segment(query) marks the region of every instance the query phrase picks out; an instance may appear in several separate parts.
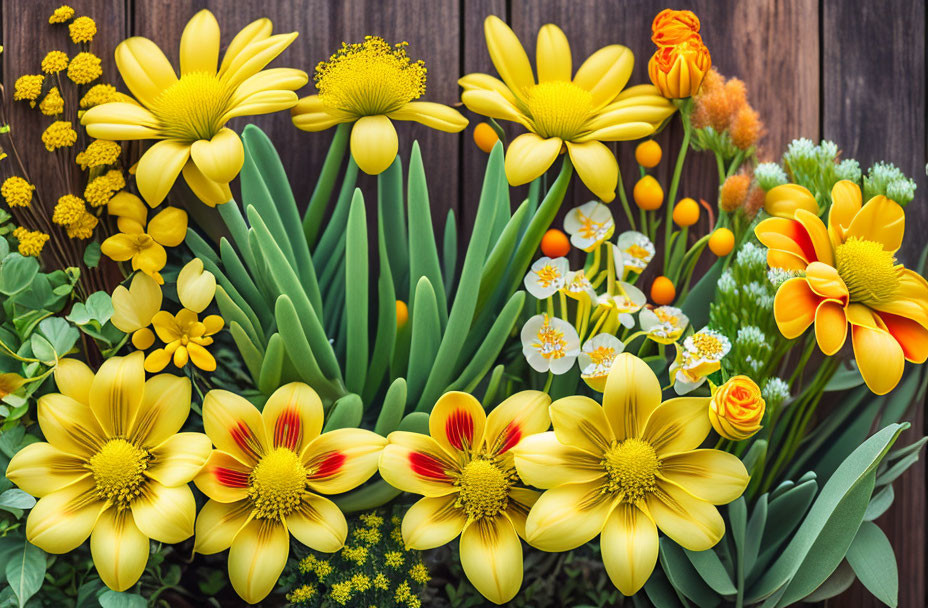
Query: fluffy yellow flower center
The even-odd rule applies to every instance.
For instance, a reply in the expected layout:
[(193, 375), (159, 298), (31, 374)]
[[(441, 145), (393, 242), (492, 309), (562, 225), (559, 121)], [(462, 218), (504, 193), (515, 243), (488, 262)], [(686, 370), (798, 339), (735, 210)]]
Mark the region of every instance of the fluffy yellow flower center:
[(299, 506), (306, 492), (306, 482), (307, 472), (296, 453), (287, 448), (276, 448), (261, 458), (250, 475), (248, 494), (252, 501), (258, 519), (278, 519), (291, 513)]
[(98, 498), (109, 500), (116, 504), (118, 508), (125, 508), (130, 501), (140, 494), (145, 478), (144, 472), (148, 469), (152, 457), (149, 452), (123, 439), (111, 439), (89, 461), (89, 466), (96, 484)]
[(527, 91), (527, 106), (534, 123), (536, 133), (544, 138), (557, 137), (569, 141), (575, 139), (581, 132), (584, 125), (592, 114), (593, 104), (591, 93), (572, 83), (564, 81), (550, 81), (535, 85)]
[(717, 336), (705, 333), (695, 333), (691, 339), (693, 345), (699, 356), (706, 358), (721, 358), (724, 354), (724, 346)]
[(476, 459), (468, 463), (456, 483), (459, 485), (459, 496), (455, 506), (464, 510), (468, 517), (475, 519), (495, 516), (507, 508), (510, 488), (514, 477), (511, 472), (507, 474), (498, 464), (492, 461), (483, 459)]
[(659, 308), (653, 311), (655, 315), (661, 323), (667, 324), (673, 327), (677, 326), (679, 322), (679, 318), (674, 315), (663, 310)]
[(546, 263), (537, 273), (537, 282), (544, 287), (548, 287), (561, 278), (561, 274), (557, 267)]
[(835, 255), (837, 272), (848, 288), (851, 301), (872, 304), (884, 303), (892, 299), (900, 285), (901, 265), (896, 265), (892, 252), (886, 251), (881, 243), (852, 237), (836, 248)]
[(642, 499), (656, 488), (656, 475), (660, 468), (660, 462), (653, 447), (649, 443), (639, 439), (631, 438), (614, 444), (607, 451), (602, 462), (608, 477), (607, 487), (609, 491), (623, 495), (623, 502), (634, 503)]
[(564, 332), (552, 324), (550, 318), (546, 316), (542, 325), (537, 332), (534, 346), (545, 359), (558, 359), (563, 358), (566, 354), (567, 342), (564, 335)]
[(161, 130), (167, 137), (190, 143), (203, 139), (209, 140), (220, 131), (224, 124), (223, 117), (227, 110), (233, 91), (217, 76), (204, 72), (193, 72), (184, 75), (161, 93), (155, 100), (152, 108), (161, 125)]
[(645, 260), (649, 257), (650, 253), (647, 249), (637, 244), (633, 244), (623, 252), (639, 260)]
[(599, 346), (588, 353), (591, 362), (597, 366), (602, 366), (611, 369), (611, 366), (615, 359), (616, 353), (615, 348), (607, 346)]
[(420, 97), (425, 92), (427, 72), (423, 61), (412, 62), (406, 53), (406, 41), (392, 46), (380, 37), (366, 36), (364, 43), (344, 44), (328, 61), (319, 63), (315, 70), (314, 80), (321, 100), (327, 107), (359, 116), (380, 115), (396, 111), (407, 103)]

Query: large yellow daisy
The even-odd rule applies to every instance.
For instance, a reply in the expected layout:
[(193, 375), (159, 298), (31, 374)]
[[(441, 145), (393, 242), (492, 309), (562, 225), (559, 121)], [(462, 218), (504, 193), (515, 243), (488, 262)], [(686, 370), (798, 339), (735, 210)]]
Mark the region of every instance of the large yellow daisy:
[(546, 490), (534, 505), (526, 521), (527, 542), (546, 551), (568, 551), (584, 544), (601, 534), (602, 559), (612, 581), (624, 595), (633, 595), (650, 577), (658, 556), (658, 528), (678, 544), (692, 551), (704, 551), (715, 545), (725, 533), (724, 521), (714, 505), (726, 504), (741, 496), (749, 480), (744, 464), (734, 455), (714, 449), (698, 449), (711, 430), (708, 414), (709, 398), (675, 398), (662, 403), (659, 379), (642, 360), (625, 352), (617, 356), (606, 382), (602, 406), (588, 397), (576, 396), (560, 399), (549, 407), (554, 431), (528, 437), (513, 449), (516, 469), (525, 482)]
[(108, 359), (95, 374), (84, 364), (74, 359), (61, 360), (54, 374), (60, 393), (47, 394), (38, 400), (38, 422), (47, 442), (32, 443), (16, 454), (8, 466), (7, 477), (28, 493), (40, 498), (27, 519), (26, 533), (29, 541), (47, 552), (60, 554), (73, 551), (90, 536), (90, 549), (96, 569), (106, 586), (121, 592), (134, 585), (144, 571), (149, 556), (149, 538), (163, 543), (179, 543), (194, 534), (195, 500), (188, 483), (197, 475), (210, 453), (210, 441), (203, 433), (178, 433), (190, 412), (191, 386), (189, 379), (166, 374), (145, 379), (141, 351), (128, 356)]
[(498, 17), (489, 15), (483, 24), (490, 58), (503, 81), (486, 74), (476, 73), (465, 76), (458, 81), (464, 90), (460, 99), (471, 111), (491, 117), (519, 123), (529, 131), (510, 142), (505, 161), (506, 174), (512, 186), (527, 183), (544, 174), (565, 147), (580, 178), (595, 195), (607, 203), (614, 199), (618, 176), (618, 165), (614, 155), (603, 142), (638, 139), (653, 134), (658, 126), (675, 112), (675, 107), (652, 85), (639, 85), (622, 92), (632, 73), (634, 58), (630, 49), (620, 45), (611, 45), (594, 52), (574, 74), (570, 47), (563, 30), (549, 23), (539, 30), (536, 51), (537, 82), (526, 52), (514, 32)]
[(229, 549), (228, 567), (231, 583), (238, 594), (249, 603), (258, 603), (273, 589), (287, 561), (291, 534), (300, 542), (317, 551), (334, 552), (343, 547), (347, 534), (347, 523), (343, 514), (332, 501), (320, 495), (343, 493), (363, 483), (376, 472), (380, 453), (387, 440), (371, 431), (354, 428), (340, 429), (322, 434), (323, 406), (318, 394), (306, 384), (292, 383), (280, 388), (271, 395), (261, 412), (247, 400), (228, 391), (213, 390), (206, 395), (203, 405), (203, 420), (206, 433), (216, 447), (195, 483), (210, 499), (200, 512), (196, 522), (195, 552), (210, 554)]
[[(901, 206), (884, 196), (875, 196), (863, 206), (860, 188), (854, 182), (843, 180), (833, 186), (827, 228), (819, 217), (801, 204), (802, 200), (815, 200), (809, 191), (792, 184), (786, 194), (797, 202), (782, 201), (776, 207), (782, 215), (762, 221), (755, 229), (756, 236), (768, 249), (768, 265), (803, 274), (786, 281), (778, 288), (774, 303), (774, 315), (781, 334), (790, 339), (798, 337), (814, 324), (817, 343), (826, 356), (836, 354), (846, 342), (849, 323), (854, 353), (863, 379), (874, 393), (885, 394), (894, 388), (903, 374), (905, 360), (923, 364), (928, 356), (928, 282), (918, 274), (896, 263), (895, 255), (902, 243), (905, 225), (905, 213)], [(780, 186), (767, 195), (777, 197)]]
[(294, 90), (308, 83), (308, 76), (301, 70), (286, 68), (263, 69), (294, 41), (298, 33), (271, 35), (273, 24), (266, 18), (250, 23), (233, 38), (219, 64), (220, 32), (218, 22), (211, 12), (203, 9), (186, 24), (180, 43), (180, 79), (163, 53), (153, 41), (142, 37), (129, 38), (116, 46), (115, 57), (120, 74), (138, 103), (112, 102), (93, 107), (83, 115), (82, 121), (91, 137), (112, 140), (159, 140), (144, 153), (138, 164), (136, 176), (139, 191), (150, 206), (155, 207), (163, 200), (181, 172), (192, 190), (203, 202), (211, 206), (228, 201), (232, 197), (228, 184), (240, 172), (244, 159), (243, 145), (237, 134), (224, 125), (232, 118), (274, 112), (290, 108), (298, 102)]
[(405, 545), (415, 549), (430, 549), (449, 543), (460, 535), (460, 558), (465, 574), (481, 594), (498, 605), (507, 602), (518, 593), (523, 576), (521, 537), (525, 538), (525, 517), (539, 493), (522, 486), (513, 465), (512, 448), (527, 436), (545, 431), (550, 425), (547, 410), (550, 399), (547, 394), (537, 391), (523, 391), (508, 398), (487, 416), (481, 404), (471, 395), (459, 392), (446, 393), (436, 403), (429, 417), (430, 436), (398, 430), (390, 434), (380, 462), (381, 476), (394, 487), (425, 496), (410, 508), (403, 519), (402, 532)]

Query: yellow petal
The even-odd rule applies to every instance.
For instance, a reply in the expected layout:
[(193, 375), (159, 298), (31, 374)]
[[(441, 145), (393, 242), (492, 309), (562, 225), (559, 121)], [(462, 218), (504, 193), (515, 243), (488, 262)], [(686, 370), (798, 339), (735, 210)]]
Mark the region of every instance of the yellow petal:
[(659, 456), (666, 454), (693, 450), (703, 442), (711, 430), (711, 425), (708, 415), (709, 397), (682, 397), (665, 401), (650, 414), (641, 438), (650, 443)]
[(237, 87), (251, 77), (259, 72), (289, 46), (298, 36), (297, 32), (274, 35), (253, 43), (244, 48), (239, 54), (226, 65), (224, 57), (223, 63), (224, 71), (220, 69), (222, 78), (227, 82), (229, 87)]
[(194, 162), (188, 162), (184, 167), (182, 172), (185, 180), (190, 188), (199, 199), (205, 204), (212, 207), (227, 202), (232, 199), (231, 191), (228, 183), (224, 183), (216, 182), (207, 178), (199, 169)]
[(387, 169), (392, 163), (396, 156), (398, 149), (398, 139), (394, 126), (388, 117), (381, 115), (361, 117), (352, 127), (350, 142), (352, 156), (360, 169), (369, 175), (378, 175)]
[(459, 132), (467, 126), (468, 120), (456, 110), (448, 106), (438, 103), (413, 101), (406, 104), (400, 109), (389, 114), (389, 119), (415, 121), (438, 130), (451, 133)]
[(563, 145), (562, 139), (555, 137), (544, 139), (534, 133), (524, 133), (510, 142), (505, 158), (505, 169), (510, 185), (516, 186), (528, 183), (540, 176), (554, 163)]
[(228, 128), (223, 128), (210, 140), (199, 140), (190, 145), (190, 157), (205, 177), (215, 182), (224, 183), (230, 182), (237, 176), (241, 169), (244, 161), (244, 148), (240, 138), (234, 131)]
[(105, 506), (104, 502), (96, 499), (96, 485), (92, 479), (86, 478), (41, 498), (31, 510), (26, 525), (26, 536), (29, 541), (47, 552), (59, 554), (71, 552), (82, 544), (89, 536)]
[(85, 405), (89, 403), (89, 394), (94, 375), (93, 371), (83, 362), (74, 358), (62, 358), (58, 362), (54, 372), (55, 383), (61, 393)]
[[(147, 222), (147, 210), (144, 204), (140, 198), (124, 190), (122, 190), (114, 195), (110, 200), (107, 206), (108, 214), (130, 219), (136, 224), (143, 227)], [(143, 232), (140, 228), (137, 232)]]
[(185, 485), (194, 479), (206, 463), (212, 450), (212, 446), (208, 437), (202, 433), (190, 432), (178, 433), (151, 450), (152, 461), (146, 475), (168, 486)]
[(272, 22), (266, 18), (260, 18), (250, 23), (236, 34), (228, 46), (224, 56), (218, 73), (221, 75), (227, 70), (229, 65), (234, 61), (253, 44), (266, 39), (272, 34)]
[(603, 399), (603, 409), (616, 440), (640, 437), (650, 414), (661, 404), (661, 392), (660, 383), (653, 371), (643, 360), (628, 353), (621, 353), (616, 358), (607, 379)]
[(290, 531), (297, 540), (312, 549), (329, 553), (337, 551), (343, 546), (347, 536), (347, 522), (340, 509), (330, 499), (309, 493), (304, 496), (302, 504), (299, 509), (286, 516), (286, 522)]
[(744, 465), (738, 457), (723, 451), (708, 449), (700, 449), (688, 452), (671, 455), (661, 460), (660, 476), (677, 484), (695, 497), (716, 505), (727, 504), (741, 496), (747, 485), (750, 478)]
[(559, 443), (553, 431), (526, 436), (512, 451), (516, 468), (522, 480), (528, 484), (543, 489), (553, 488), (563, 484), (591, 482), (603, 476), (604, 470), (601, 464), (601, 458), (584, 451)]
[(309, 486), (315, 491), (327, 494), (335, 494), (349, 491), (365, 482), (377, 471), (380, 454), (387, 442), (386, 438), (366, 429), (344, 428), (325, 433), (312, 440), (306, 448), (303, 459), (310, 472), (307, 479)]
[(802, 277), (790, 279), (783, 283), (777, 291), (774, 301), (774, 314), (777, 325), (784, 337), (791, 339), (798, 337), (811, 325), (814, 320), (815, 312), (821, 298), (812, 291), (807, 280)]
[(640, 590), (647, 581), (655, 567), (659, 551), (657, 528), (652, 520), (636, 506), (621, 503), (615, 509), (604, 526), (600, 543), (603, 563), (612, 582), (623, 595), (630, 596)]
[(166, 252), (160, 244), (152, 241), (132, 258), (132, 266), (133, 270), (140, 270), (149, 275), (160, 284), (164, 283), (160, 277), (159, 271), (165, 266), (167, 257)]
[(834, 267), (820, 262), (812, 262), (806, 269), (806, 277), (810, 288), (817, 294), (825, 298), (829, 298), (839, 300), (846, 302), (849, 295), (846, 285)]
[(278, 388), (269, 398), (263, 408), (262, 417), (268, 437), (271, 442), (271, 447), (285, 447), (301, 455), (304, 448), (321, 433), (323, 422), (323, 405), (316, 391), (304, 383), (294, 382)]
[(526, 525), (527, 517), (531, 509), (540, 497), (541, 493), (537, 491), (525, 488), (514, 487), (509, 490), (509, 499), (505, 514), (509, 519), (518, 535), (525, 540), (526, 537)]
[(550, 426), (548, 408), (551, 402), (549, 394), (539, 391), (522, 391), (511, 396), (498, 405), (487, 417), (485, 436), (485, 442), (491, 454), (502, 454), (515, 446), (524, 438), (546, 431)]
[(599, 198), (605, 202), (611, 202), (615, 197), (615, 192), (618, 179), (618, 164), (611, 150), (600, 141), (590, 141), (582, 143), (565, 142), (577, 174), (586, 186)]
[(843, 346), (846, 339), (848, 323), (843, 304), (832, 300), (823, 300), (817, 307), (815, 315), (815, 333), (818, 344), (824, 354), (829, 356), (838, 352)]
[(550, 407), (549, 411), (556, 437), (562, 444), (585, 451), (596, 456), (601, 456), (609, 447), (615, 438), (612, 432), (602, 407), (592, 399), (584, 396), (569, 396), (555, 401)]
[(403, 540), (406, 546), (413, 549), (422, 550), (430, 549), (445, 545), (459, 536), (467, 523), (467, 517), (463, 509), (454, 506), (458, 497), (456, 493), (446, 496), (422, 498), (410, 507), (403, 518), (402, 525)]
[(181, 244), (184, 240), (186, 236), (188, 221), (188, 217), (186, 211), (177, 207), (166, 207), (152, 218), (148, 226), (148, 232), (153, 239), (158, 243), (166, 247), (175, 247)]
[(704, 551), (715, 545), (722, 537), (725, 531), (725, 523), (715, 506), (693, 497), (681, 488), (669, 482), (659, 482), (656, 491), (647, 497), (647, 507), (659, 529), (679, 545), (692, 551)]
[(250, 604), (256, 604), (265, 598), (275, 586), (285, 566), (289, 552), (289, 536), (286, 526), (275, 520), (261, 520), (255, 519), (243, 527), (234, 538), (229, 552), (228, 563), (229, 577), (233, 587), (240, 597)]
[(815, 198), (807, 188), (797, 184), (783, 184), (773, 188), (765, 195), (764, 210), (771, 216), (788, 219), (792, 219), (797, 210), (802, 209), (817, 215), (819, 210), (818, 204)]
[(905, 360), (903, 349), (892, 335), (887, 331), (854, 324), (852, 328), (852, 341), (855, 355), (861, 375), (872, 392), (879, 395), (885, 394), (892, 390), (898, 383), (902, 376)]
[(158, 46), (150, 40), (142, 37), (133, 37), (124, 41), (117, 46), (115, 52), (116, 65), (126, 85), (133, 94), (142, 104), (151, 107), (162, 92), (177, 81), (177, 77), (170, 63)]
[(576, 139), (575, 142), (582, 143), (592, 141), (625, 141), (639, 139), (652, 135), (656, 130), (655, 124), (650, 122), (636, 121), (610, 125), (598, 129)]
[(216, 73), (218, 62), (220, 39), (220, 27), (213, 13), (205, 8), (196, 13), (187, 23), (182, 34), (180, 44), (180, 57), (181, 75), (197, 72), (204, 72), (211, 75)]
[(492, 118), (515, 122), (527, 127), (530, 126), (523, 114), (516, 106), (513, 101), (508, 100), (504, 95), (494, 90), (479, 90), (465, 90), (461, 96), (461, 100), (468, 109), (476, 113)]
[(50, 444), (67, 453), (87, 458), (96, 453), (106, 443), (106, 435), (89, 406), (62, 394), (50, 393), (38, 398), (37, 417), (43, 435)]
[(176, 283), (178, 296), (182, 305), (189, 310), (199, 313), (206, 309), (214, 298), (216, 287), (215, 275), (208, 271), (204, 270), (203, 262), (198, 258), (194, 258), (183, 267), (178, 275)]
[(831, 192), (833, 202), (829, 210), (828, 227), (832, 242), (835, 247), (844, 242), (846, 232), (852, 221), (861, 208), (862, 204), (862, 198), (860, 187), (855, 183), (849, 180), (841, 180), (834, 185)]
[(197, 515), (195, 526), (195, 539), (194, 552), (210, 555), (228, 549), (231, 545), (235, 536), (249, 519), (252, 511), (250, 499), (228, 504), (209, 499)]
[(324, 130), (341, 123), (354, 120), (354, 116), (341, 112), (334, 112), (325, 106), (318, 95), (312, 95), (301, 98), (291, 110), (291, 117), (294, 125), (301, 130), (313, 132)]
[(846, 234), (847, 238), (856, 237), (863, 240), (869, 240), (881, 243), (886, 251), (895, 252), (901, 246), (905, 225), (905, 213), (900, 205), (884, 196), (880, 195), (873, 198), (864, 205), (851, 222)]
[(186, 346), (188, 355), (195, 366), (202, 370), (211, 372), (216, 370), (217, 363), (212, 354), (199, 344), (192, 342)]
[(809, 262), (818, 261), (828, 265), (834, 266), (834, 253), (827, 229), (819, 217), (815, 214), (803, 209), (797, 209), (794, 215), (795, 220), (801, 224), (805, 229), (811, 241), (815, 255), (815, 260)]
[(484, 33), (491, 60), (500, 76), (518, 100), (524, 100), (527, 94), (528, 88), (534, 85), (535, 83), (528, 57), (518, 38), (509, 26), (496, 16), (492, 15), (486, 18), (484, 22)]
[(160, 309), (162, 301), (162, 292), (160, 286), (149, 276), (143, 273), (137, 273), (133, 277), (128, 289), (121, 285), (116, 287), (112, 295), (112, 302), (114, 310), (111, 320), (114, 326), (126, 333), (131, 333), (150, 325), (152, 318)]
[(477, 90), (495, 91), (504, 97), (505, 100), (512, 104), (516, 104), (517, 100), (507, 85), (499, 79), (488, 74), (482, 73), (472, 73), (459, 78), (458, 85), (462, 87), (465, 92)]
[(480, 403), (471, 394), (456, 391), (446, 393), (440, 397), (432, 409), (429, 418), (429, 427), (430, 435), (450, 454), (474, 449), (481, 445), (484, 435), (486, 423), (486, 416)]
[(218, 449), (228, 453), (244, 463), (253, 465), (265, 452), (267, 443), (264, 425), (260, 414), (253, 404), (242, 397), (226, 390), (211, 390), (205, 397), (202, 406), (204, 431)]
[[(653, 133), (654, 125), (659, 125), (675, 111), (675, 107), (664, 98), (660, 98), (665, 103), (657, 105), (646, 103), (636, 103), (636, 98), (610, 104), (597, 115), (587, 122), (586, 128), (595, 134), (598, 130), (610, 127), (630, 125), (636, 123), (645, 123), (646, 127), (642, 125), (636, 126), (637, 131), (627, 130), (625, 139), (635, 139), (634, 135), (650, 129)], [(603, 137), (591, 135), (590, 139), (604, 140)]]
[(189, 158), (190, 145), (174, 140), (164, 140), (156, 143), (143, 154), (138, 163), (136, 173), (136, 181), (140, 194), (152, 209), (162, 203)]
[(111, 102), (93, 107), (85, 111), (81, 118), (81, 124), (85, 126), (88, 134), (92, 137), (101, 139), (116, 140), (160, 139), (158, 120), (149, 110), (137, 104), (124, 102)]
[[(307, 73), (302, 70), (291, 68), (272, 68), (260, 72), (249, 78), (238, 87), (230, 103), (232, 107), (242, 104), (248, 104), (248, 99), (260, 93), (294, 91), (307, 84), (309, 79)], [(295, 97), (292, 106), (296, 104)]]
[(166, 349), (161, 349), (159, 348), (148, 354), (145, 360), (145, 368), (148, 373), (156, 373), (161, 371), (170, 363), (173, 350), (170, 354)]
[(108, 437), (128, 436), (142, 402), (145, 390), (145, 374), (143, 364), (143, 354), (137, 351), (125, 357), (113, 357), (104, 361), (94, 378), (89, 395), (89, 405)]
[(256, 92), (232, 106), (220, 119), (221, 124), (237, 117), (257, 115), (271, 113), (293, 108), (298, 103), (298, 96), (293, 91), (285, 90), (271, 90)]
[(6, 470), (6, 477), (27, 493), (40, 498), (62, 489), (81, 480), (91, 474), (84, 464), (84, 460), (60, 450), (46, 442), (37, 442), (28, 445), (18, 451), (11, 460)]
[(595, 52), (580, 66), (573, 80), (575, 84), (591, 92), (593, 96), (594, 109), (599, 109), (614, 101), (630, 78), (634, 65), (634, 57), (632, 52), (626, 47), (619, 45), (611, 45), (602, 48)]
[(198, 489), (214, 501), (222, 503), (233, 503), (244, 500), (248, 497), (249, 477), (252, 471), (253, 465), (243, 463), (232, 456), (220, 450), (213, 450), (209, 456), (206, 463), (193, 481)]
[(558, 26), (551, 24), (546, 24), (539, 29), (536, 47), (536, 64), (539, 82), (556, 81), (570, 82), (572, 74), (572, 63), (571, 50), (566, 35)]
[(532, 508), (526, 523), (527, 540), (531, 545), (544, 551), (567, 551), (578, 547), (590, 541), (600, 533), (617, 500), (611, 493), (603, 492), (602, 482), (591, 482), (562, 485), (544, 492)]
[(387, 483), (401, 490), (427, 496), (444, 496), (458, 489), (452, 484), (460, 468), (451, 457), (432, 437), (417, 433), (401, 431), (395, 431), (387, 437), (389, 443), (384, 448), (379, 461), (380, 474)]
[(93, 530), (90, 543), (93, 560), (98, 574), (106, 585), (116, 591), (125, 591), (137, 582), (144, 571), (149, 556), (149, 539), (139, 530), (130, 511), (111, 508), (103, 513)]
[(497, 604), (503, 604), (513, 599), (518, 592), (523, 578), (522, 549), (520, 540), (509, 520), (505, 517), (480, 518), (469, 524), (461, 534), (460, 549), (461, 564), (468, 579), (483, 596)]
[(168, 487), (155, 481), (150, 481), (143, 486), (142, 493), (131, 502), (131, 509), (136, 525), (144, 535), (159, 542), (174, 544), (181, 542), (193, 536), (196, 505), (192, 491), (187, 485)]
[(101, 252), (114, 261), (126, 261), (131, 259), (139, 253), (135, 238), (129, 235), (120, 233), (108, 237), (101, 245)]

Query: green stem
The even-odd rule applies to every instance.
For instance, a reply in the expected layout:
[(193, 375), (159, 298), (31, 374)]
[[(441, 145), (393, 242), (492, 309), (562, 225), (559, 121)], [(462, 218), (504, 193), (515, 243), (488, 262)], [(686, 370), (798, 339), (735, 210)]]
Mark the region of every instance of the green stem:
[(624, 186), (624, 183), (622, 177), (621, 168), (618, 173), (618, 184), (617, 184), (619, 196), (631, 230), (637, 230), (636, 225), (627, 196)]
[(677, 159), (669, 191), (668, 196), (665, 202), (666, 206), (665, 233), (664, 274), (667, 274), (667, 269), (669, 254), (669, 246), (672, 223), (673, 204), (676, 199), (678, 189), (686, 154), (689, 148), (691, 133), (691, 128), (687, 114), (687, 108), (681, 108), (680, 113), (684, 128), (684, 135), (680, 150)]
[(322, 225), (322, 220), (325, 214), (345, 152), (351, 127), (351, 123), (343, 123), (338, 126), (323, 164), (320, 175), (303, 219), (303, 229), (308, 245), (312, 249)]

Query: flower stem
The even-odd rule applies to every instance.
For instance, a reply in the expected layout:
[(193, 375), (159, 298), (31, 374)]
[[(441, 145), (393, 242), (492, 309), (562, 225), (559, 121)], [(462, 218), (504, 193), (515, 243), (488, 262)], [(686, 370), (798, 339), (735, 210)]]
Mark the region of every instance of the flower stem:
[(689, 147), (691, 135), (691, 128), (687, 112), (690, 101), (685, 101), (680, 109), (680, 114), (684, 129), (684, 134), (683, 139), (676, 163), (667, 198), (665, 202), (666, 206), (665, 232), (664, 273), (666, 275), (670, 252), (669, 249), (672, 224), (673, 205), (675, 201), (684, 164), (686, 155)]

